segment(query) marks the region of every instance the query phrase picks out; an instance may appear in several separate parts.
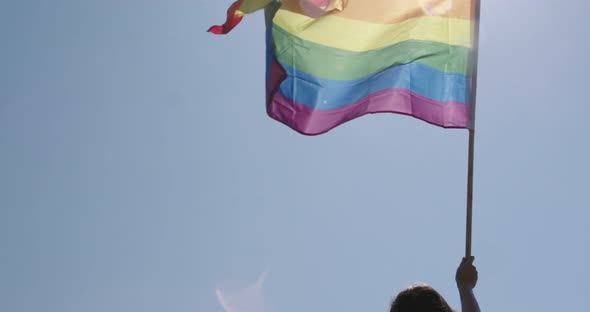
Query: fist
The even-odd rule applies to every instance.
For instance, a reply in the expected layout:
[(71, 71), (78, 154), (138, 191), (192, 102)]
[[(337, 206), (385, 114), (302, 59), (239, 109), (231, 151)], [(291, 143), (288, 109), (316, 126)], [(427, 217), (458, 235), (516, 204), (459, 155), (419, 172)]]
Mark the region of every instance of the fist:
[(456, 279), (457, 287), (461, 289), (473, 289), (476, 285), (478, 278), (478, 274), (477, 270), (475, 266), (473, 266), (474, 257), (466, 257), (462, 259), (462, 260), (456, 272)]

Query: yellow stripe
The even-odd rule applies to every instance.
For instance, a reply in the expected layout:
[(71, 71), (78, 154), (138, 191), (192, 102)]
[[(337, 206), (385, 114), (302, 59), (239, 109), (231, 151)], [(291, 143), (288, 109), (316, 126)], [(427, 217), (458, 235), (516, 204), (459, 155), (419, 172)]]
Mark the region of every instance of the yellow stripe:
[(362, 52), (377, 49), (408, 40), (417, 40), (437, 42), (445, 44), (471, 47), (471, 33), (472, 25), (470, 20), (427, 16), (420, 17), (393, 24), (378, 24), (344, 18), (332, 15), (327, 15), (316, 19), (281, 9), (275, 15), (273, 22), (293, 35), (305, 40), (333, 48), (357, 52)]

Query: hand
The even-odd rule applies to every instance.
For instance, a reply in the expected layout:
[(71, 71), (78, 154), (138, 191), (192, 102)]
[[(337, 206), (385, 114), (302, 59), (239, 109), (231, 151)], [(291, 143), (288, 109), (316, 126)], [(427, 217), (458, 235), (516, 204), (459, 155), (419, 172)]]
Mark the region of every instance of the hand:
[(477, 269), (473, 265), (474, 257), (464, 257), (461, 262), (456, 272), (456, 281), (458, 289), (466, 289), (470, 290), (475, 287), (478, 279), (478, 274)]

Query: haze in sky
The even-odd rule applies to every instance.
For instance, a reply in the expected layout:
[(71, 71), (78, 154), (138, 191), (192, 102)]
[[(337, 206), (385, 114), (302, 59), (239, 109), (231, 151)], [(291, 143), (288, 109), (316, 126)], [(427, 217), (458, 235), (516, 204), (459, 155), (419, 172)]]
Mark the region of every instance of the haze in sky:
[[(464, 251), (467, 131), (440, 128), (407, 116), (384, 114), (364, 116), (317, 137), (305, 137), (266, 116), (264, 98), (264, 25), (262, 13), (247, 17), (229, 36), (213, 36), (204, 30), (223, 21), (230, 1), (193, 0), (143, 1), (18, 0), (0, 2), (0, 312), (133, 311), (222, 312), (245, 292), (254, 308), (273, 312), (318, 311), (386, 311), (394, 294), (415, 282), (427, 282), (440, 291), (454, 308), (460, 308), (453, 275)], [(588, 78), (587, 1), (483, 0), (476, 132), (473, 251), (480, 278), (475, 291), (483, 311), (586, 311), (590, 276), (588, 175), (590, 158), (587, 89)]]

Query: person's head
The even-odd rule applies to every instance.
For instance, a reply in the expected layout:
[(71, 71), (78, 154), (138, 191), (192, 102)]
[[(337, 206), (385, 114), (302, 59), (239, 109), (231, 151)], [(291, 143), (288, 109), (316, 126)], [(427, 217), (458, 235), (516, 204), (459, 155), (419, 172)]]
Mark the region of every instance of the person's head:
[(390, 312), (453, 312), (453, 311), (441, 295), (431, 287), (427, 285), (414, 285), (400, 292), (392, 302)]

